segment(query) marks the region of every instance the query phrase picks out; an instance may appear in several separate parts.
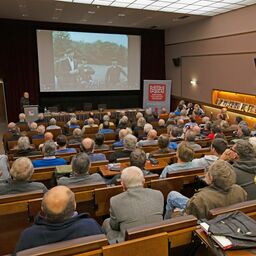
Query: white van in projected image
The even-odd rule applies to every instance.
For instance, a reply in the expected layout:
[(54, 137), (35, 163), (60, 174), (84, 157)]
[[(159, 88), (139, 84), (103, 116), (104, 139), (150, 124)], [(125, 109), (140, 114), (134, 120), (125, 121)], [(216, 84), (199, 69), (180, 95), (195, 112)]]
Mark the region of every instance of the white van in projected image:
[(38, 53), (40, 82), (40, 92), (73, 91), (97, 91), (120, 90), (140, 90), (140, 36), (115, 34), (75, 32), (41, 30), (37, 30)]

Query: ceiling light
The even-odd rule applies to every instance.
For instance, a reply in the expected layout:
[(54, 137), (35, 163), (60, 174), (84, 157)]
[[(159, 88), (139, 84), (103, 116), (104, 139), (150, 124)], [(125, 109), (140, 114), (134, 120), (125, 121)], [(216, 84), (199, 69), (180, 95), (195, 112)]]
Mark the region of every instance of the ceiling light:
[(123, 13), (119, 13), (118, 16), (121, 17), (125, 17), (125, 14)]
[(110, 5), (112, 6), (121, 7), (126, 7), (130, 4), (126, 2), (121, 2), (117, 1), (119, 2), (114, 2)]
[(93, 14), (91, 15), (95, 14), (95, 11), (88, 11), (88, 14)]

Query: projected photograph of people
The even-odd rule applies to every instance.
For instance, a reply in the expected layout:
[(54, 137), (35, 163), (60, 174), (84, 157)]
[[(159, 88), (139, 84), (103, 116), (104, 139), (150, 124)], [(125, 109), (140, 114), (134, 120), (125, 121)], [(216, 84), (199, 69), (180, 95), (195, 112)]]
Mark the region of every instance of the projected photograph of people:
[(70, 86), (77, 90), (92, 89), (115, 89), (120, 87), (125, 88), (128, 84), (128, 63), (128, 35), (123, 35), (92, 33), (70, 32), (54, 31), (52, 35), (53, 44), (55, 79), (55, 85), (58, 90), (70, 90)]

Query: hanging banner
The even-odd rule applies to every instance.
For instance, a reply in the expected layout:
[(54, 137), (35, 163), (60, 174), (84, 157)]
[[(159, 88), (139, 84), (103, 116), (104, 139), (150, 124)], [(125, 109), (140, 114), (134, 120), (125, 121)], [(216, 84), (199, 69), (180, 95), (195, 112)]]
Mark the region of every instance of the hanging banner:
[(168, 112), (170, 112), (171, 96), (171, 80), (144, 80), (143, 101), (143, 107), (144, 109), (148, 108), (152, 108), (153, 111), (157, 113), (162, 109), (160, 108), (165, 107)]

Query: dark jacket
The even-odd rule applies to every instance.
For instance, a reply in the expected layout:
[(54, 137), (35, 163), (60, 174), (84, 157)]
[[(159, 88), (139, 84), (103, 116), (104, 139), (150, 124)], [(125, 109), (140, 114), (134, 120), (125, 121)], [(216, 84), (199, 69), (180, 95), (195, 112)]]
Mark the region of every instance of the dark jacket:
[(130, 157), (130, 155), (132, 151), (130, 150), (124, 150), (120, 151), (117, 151), (111, 154), (109, 160), (109, 162), (116, 162), (117, 159), (120, 158)]
[(256, 199), (256, 158), (253, 158), (249, 160), (239, 160), (234, 162), (233, 167), (235, 171), (237, 176), (236, 181), (237, 184), (244, 188), (248, 195), (248, 200), (252, 200)]
[(41, 151), (37, 151), (31, 148), (26, 149), (22, 150), (24, 149), (20, 150), (18, 150), (14, 155), (15, 157), (28, 156), (37, 155), (41, 155), (42, 153)]
[(16, 252), (19, 251), (39, 246), (52, 243), (69, 240), (81, 237), (93, 235), (102, 234), (102, 230), (98, 223), (93, 219), (89, 218), (87, 214), (79, 214), (63, 222), (59, 223), (50, 223), (43, 217), (39, 215), (36, 217), (35, 222), (32, 226), (26, 229), (22, 232), (18, 242), (16, 246)]

